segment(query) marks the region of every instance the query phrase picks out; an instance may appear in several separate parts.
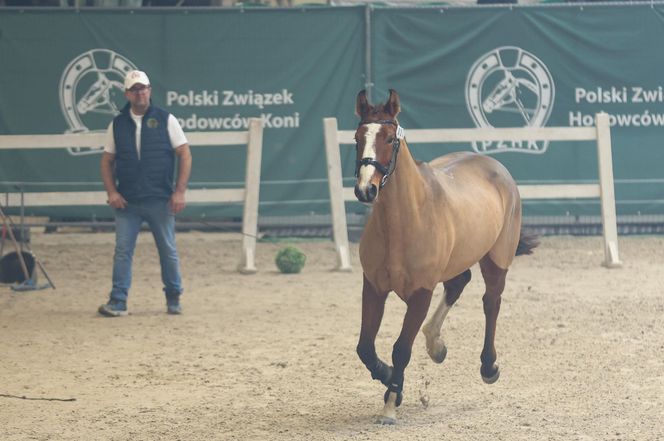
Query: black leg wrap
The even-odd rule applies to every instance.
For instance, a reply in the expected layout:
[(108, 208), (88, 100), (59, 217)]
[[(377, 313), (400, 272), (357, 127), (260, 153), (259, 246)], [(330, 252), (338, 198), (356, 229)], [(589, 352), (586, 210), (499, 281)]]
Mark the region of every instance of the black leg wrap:
[(400, 386), (396, 384), (389, 384), (388, 386), (387, 384), (387, 389), (384, 395), (384, 402), (387, 402), (389, 395), (391, 392), (395, 392), (397, 395), (395, 406), (398, 407), (401, 405), (403, 397), (402, 390), (402, 386)]
[(388, 386), (390, 382), (392, 376), (393, 368), (382, 361), (378, 359), (373, 367), (369, 369), (371, 373), (372, 379), (380, 380), (383, 385)]

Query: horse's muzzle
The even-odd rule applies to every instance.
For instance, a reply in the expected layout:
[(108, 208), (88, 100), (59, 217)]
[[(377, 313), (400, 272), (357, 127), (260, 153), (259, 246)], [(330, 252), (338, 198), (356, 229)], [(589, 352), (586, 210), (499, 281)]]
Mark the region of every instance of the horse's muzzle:
[(355, 186), (354, 191), (356, 197), (360, 202), (367, 203), (372, 203), (375, 199), (378, 193), (378, 189), (376, 185), (371, 184), (366, 187), (362, 189), (357, 185)]

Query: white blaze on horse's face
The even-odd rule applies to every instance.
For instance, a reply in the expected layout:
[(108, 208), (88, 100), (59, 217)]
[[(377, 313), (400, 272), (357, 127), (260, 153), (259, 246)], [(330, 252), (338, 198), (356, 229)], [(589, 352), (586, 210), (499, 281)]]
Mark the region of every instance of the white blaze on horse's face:
[[(365, 136), (365, 142), (363, 151), (360, 158), (367, 158), (376, 159), (376, 138), (382, 126), (377, 123), (370, 123), (365, 125), (367, 129)], [(365, 189), (371, 185), (371, 179), (375, 171), (375, 167), (372, 165), (365, 165), (359, 168), (357, 186), (361, 189)]]

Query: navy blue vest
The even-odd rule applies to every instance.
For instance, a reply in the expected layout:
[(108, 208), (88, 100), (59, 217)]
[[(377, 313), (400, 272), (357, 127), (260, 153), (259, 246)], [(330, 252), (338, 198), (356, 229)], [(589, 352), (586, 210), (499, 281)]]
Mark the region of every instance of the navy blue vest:
[(135, 141), (136, 125), (130, 115), (130, 107), (129, 102), (113, 120), (113, 132), (116, 146), (115, 169), (119, 192), (128, 202), (136, 202), (151, 199), (169, 199), (173, 192), (173, 186), (175, 162), (175, 155), (168, 133), (168, 122), (169, 112), (151, 105), (142, 119), (141, 138), (141, 154), (139, 159)]

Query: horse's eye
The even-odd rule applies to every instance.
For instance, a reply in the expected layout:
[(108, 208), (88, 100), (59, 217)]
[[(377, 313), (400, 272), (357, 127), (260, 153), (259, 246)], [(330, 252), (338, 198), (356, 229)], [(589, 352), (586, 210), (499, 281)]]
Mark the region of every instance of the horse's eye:
[(388, 139), (387, 137), (387, 142), (388, 144), (392, 144), (394, 142), (394, 138), (393, 137), (389, 137)]

